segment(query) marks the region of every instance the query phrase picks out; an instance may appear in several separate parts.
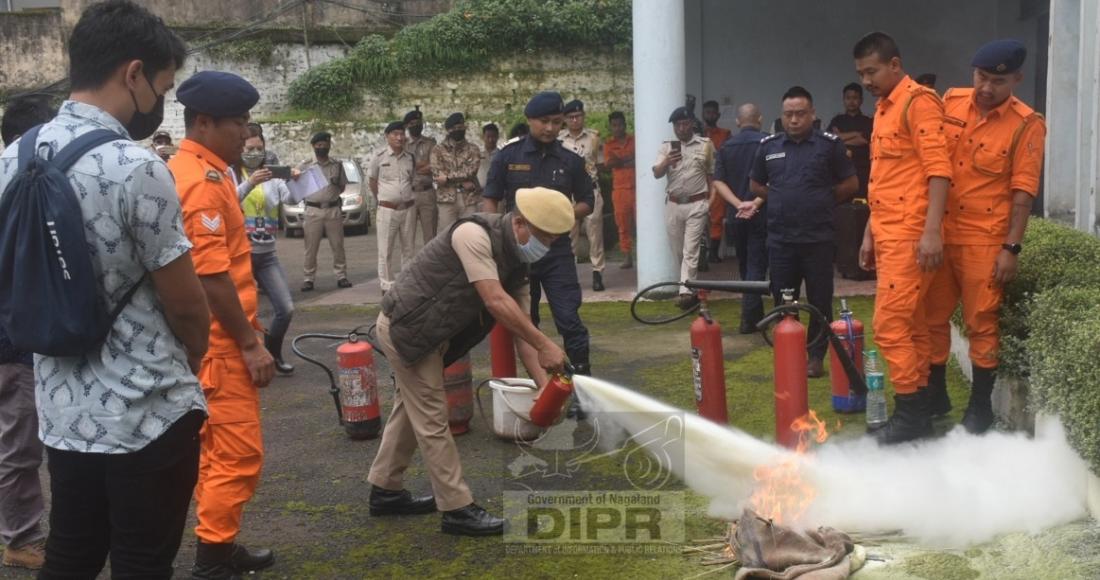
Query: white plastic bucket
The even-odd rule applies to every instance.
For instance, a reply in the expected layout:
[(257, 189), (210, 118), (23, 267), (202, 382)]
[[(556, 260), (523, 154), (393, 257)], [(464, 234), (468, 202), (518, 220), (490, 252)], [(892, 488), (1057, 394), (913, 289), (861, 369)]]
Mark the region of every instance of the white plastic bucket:
[(529, 421), (530, 410), (534, 403), (538, 392), (534, 382), (530, 379), (512, 378), (490, 379), (488, 385), (493, 393), (492, 430), (497, 437), (511, 441), (531, 441), (542, 435), (543, 429)]

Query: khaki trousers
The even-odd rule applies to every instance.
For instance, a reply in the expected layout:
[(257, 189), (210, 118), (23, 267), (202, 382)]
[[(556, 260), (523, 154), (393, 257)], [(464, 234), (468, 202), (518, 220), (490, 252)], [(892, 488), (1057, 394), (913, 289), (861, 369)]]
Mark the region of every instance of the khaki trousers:
[(333, 255), (333, 270), (337, 279), (346, 279), (347, 275), (342, 216), (340, 207), (332, 207), (324, 209), (306, 206), (303, 225), (305, 248), (305, 257), (303, 269), (304, 281), (310, 282), (314, 281), (317, 268), (317, 256), (323, 236), (327, 236)]
[[(438, 232), (436, 228), (438, 210), (436, 200), (436, 191), (432, 188), (413, 192), (417, 201), (412, 211), (415, 213), (414, 224), (418, 223), (422, 236), (422, 242), (414, 247), (418, 250), (425, 244), (436, 236)], [(414, 228), (414, 241), (415, 239), (415, 226)]]
[(456, 202), (448, 203), (437, 203), (437, 209), (438, 213), (437, 232), (444, 232), (458, 220), (462, 218), (468, 217), (477, 211), (477, 203), (472, 204), (464, 203), (461, 194)]
[(396, 491), (404, 488), (403, 475), (410, 463), (414, 451), (419, 448), (430, 480), (439, 511), (448, 511), (464, 507), (473, 502), (473, 496), (463, 477), (458, 450), (448, 426), (448, 411), (443, 381), (443, 357), (447, 344), (443, 343), (436, 351), (413, 365), (408, 365), (398, 357), (391, 340), (389, 319), (380, 314), (377, 325), (377, 336), (382, 350), (395, 374), (397, 386), (394, 406), (383, 431), (382, 440), (368, 476), (369, 482), (382, 488)]
[(414, 253), (414, 243), (416, 228), (416, 215), (414, 207), (398, 210), (379, 206), (377, 210), (378, 232), (378, 275), (382, 291), (388, 291), (394, 281), (397, 271), (395, 260), (399, 248), (401, 253), (401, 268), (406, 267), (412, 260)]
[(603, 199), (598, 189), (594, 191), (595, 206), (591, 214), (575, 223), (570, 234), (574, 255), (576, 255), (576, 244), (582, 225), (589, 242), (589, 257), (594, 272), (602, 272), (605, 267), (605, 259), (603, 229)]
[[(700, 250), (700, 243), (708, 227), (708, 203), (706, 198), (692, 203), (680, 204), (666, 200), (665, 217), (667, 234), (674, 258), (680, 262), (680, 281), (697, 278)], [(680, 294), (691, 293), (686, 287), (680, 286)]]

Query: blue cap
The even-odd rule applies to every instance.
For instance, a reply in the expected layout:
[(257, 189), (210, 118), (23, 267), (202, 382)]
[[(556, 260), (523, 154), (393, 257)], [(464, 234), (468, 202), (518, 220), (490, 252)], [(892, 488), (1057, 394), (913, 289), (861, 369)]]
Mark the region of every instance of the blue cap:
[(677, 107), (671, 114), (669, 118), (669, 122), (673, 123), (684, 120), (692, 119), (693, 117), (689, 110), (685, 107)]
[(404, 123), (408, 123), (411, 121), (423, 118), (423, 114), (419, 109), (419, 105), (415, 110), (407, 112), (403, 119)]
[(405, 131), (405, 125), (403, 121), (395, 121), (388, 123), (384, 130), (384, 134), (388, 134), (394, 131)]
[(536, 118), (563, 113), (563, 99), (559, 92), (542, 92), (533, 96), (524, 109), (524, 113), (527, 118)]
[(1026, 59), (1027, 51), (1023, 43), (1014, 39), (1003, 39), (990, 42), (978, 49), (972, 60), (971, 65), (977, 68), (993, 74), (1005, 74), (1014, 72), (1020, 69)]
[(463, 114), (459, 112), (456, 112), (447, 117), (444, 124), (444, 128), (448, 130), (457, 125), (465, 123), (465, 119)]
[(243, 78), (232, 73), (217, 71), (201, 71), (190, 77), (179, 86), (176, 92), (177, 100), (187, 108), (215, 117), (233, 117), (245, 115), (259, 101), (259, 94), (255, 87)]
[(564, 105), (564, 109), (563, 110), (565, 114), (569, 114), (575, 112), (584, 112), (584, 105), (582, 101), (575, 99)]

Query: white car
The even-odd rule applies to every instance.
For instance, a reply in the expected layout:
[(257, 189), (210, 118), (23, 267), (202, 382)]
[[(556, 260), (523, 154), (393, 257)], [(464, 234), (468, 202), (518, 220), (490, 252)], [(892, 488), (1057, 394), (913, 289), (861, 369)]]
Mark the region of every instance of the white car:
[[(348, 185), (344, 192), (340, 195), (342, 202), (341, 208), (345, 230), (349, 233), (368, 233), (371, 223), (371, 214), (375, 207), (374, 197), (370, 195), (358, 163), (352, 160), (343, 160), (344, 169), (348, 179)], [(284, 225), (288, 237), (302, 236), (303, 218), (305, 210), (304, 201), (294, 205), (284, 204), (282, 210)]]

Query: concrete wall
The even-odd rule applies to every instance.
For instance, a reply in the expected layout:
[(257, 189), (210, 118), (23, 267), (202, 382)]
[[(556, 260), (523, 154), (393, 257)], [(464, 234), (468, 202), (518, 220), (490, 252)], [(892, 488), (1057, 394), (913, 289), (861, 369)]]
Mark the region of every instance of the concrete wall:
[[(817, 111), (824, 123), (842, 110), (841, 95), (842, 86), (856, 80), (850, 49), (861, 36), (873, 30), (883, 30), (894, 36), (900, 45), (905, 69), (913, 75), (928, 72), (937, 73), (940, 93), (949, 86), (967, 86), (971, 83), (969, 60), (978, 46), (999, 37), (1014, 37), (1028, 44), (1029, 58), (1024, 70), (1026, 78), (1017, 95), (1032, 104), (1036, 94), (1036, 66), (1046, 67), (1036, 59), (1039, 15), (1021, 20), (1021, 3), (1017, 0), (924, 0), (920, 2), (873, 2), (865, 0), (831, 0), (827, 2), (807, 2), (803, 0), (687, 0), (687, 92), (698, 95), (701, 101), (712, 98), (731, 108), (749, 100), (762, 106), (768, 123), (778, 117), (780, 95), (793, 84), (804, 85), (814, 96)], [(864, 113), (873, 109), (873, 98), (865, 94)], [(733, 115), (729, 112), (720, 124), (732, 127)]]
[[(373, 30), (387, 30), (417, 22), (450, 8), (453, 0), (347, 0), (345, 4), (357, 6), (358, 10), (323, 2), (310, 2), (307, 9), (312, 26), (358, 28)], [(273, 12), (279, 5), (286, 4), (285, 0), (236, 0), (227, 2), (218, 0), (141, 0), (141, 4), (164, 19), (171, 26), (184, 28), (219, 28), (241, 25)], [(62, 10), (68, 30), (73, 27), (84, 9), (98, 0), (61, 0)], [(271, 28), (301, 28), (303, 23), (303, 7), (296, 7), (263, 26)]]
[(0, 67), (0, 91), (33, 87), (52, 82), (66, 75), (65, 54), (60, 26), (62, 16), (56, 11), (0, 13)]

